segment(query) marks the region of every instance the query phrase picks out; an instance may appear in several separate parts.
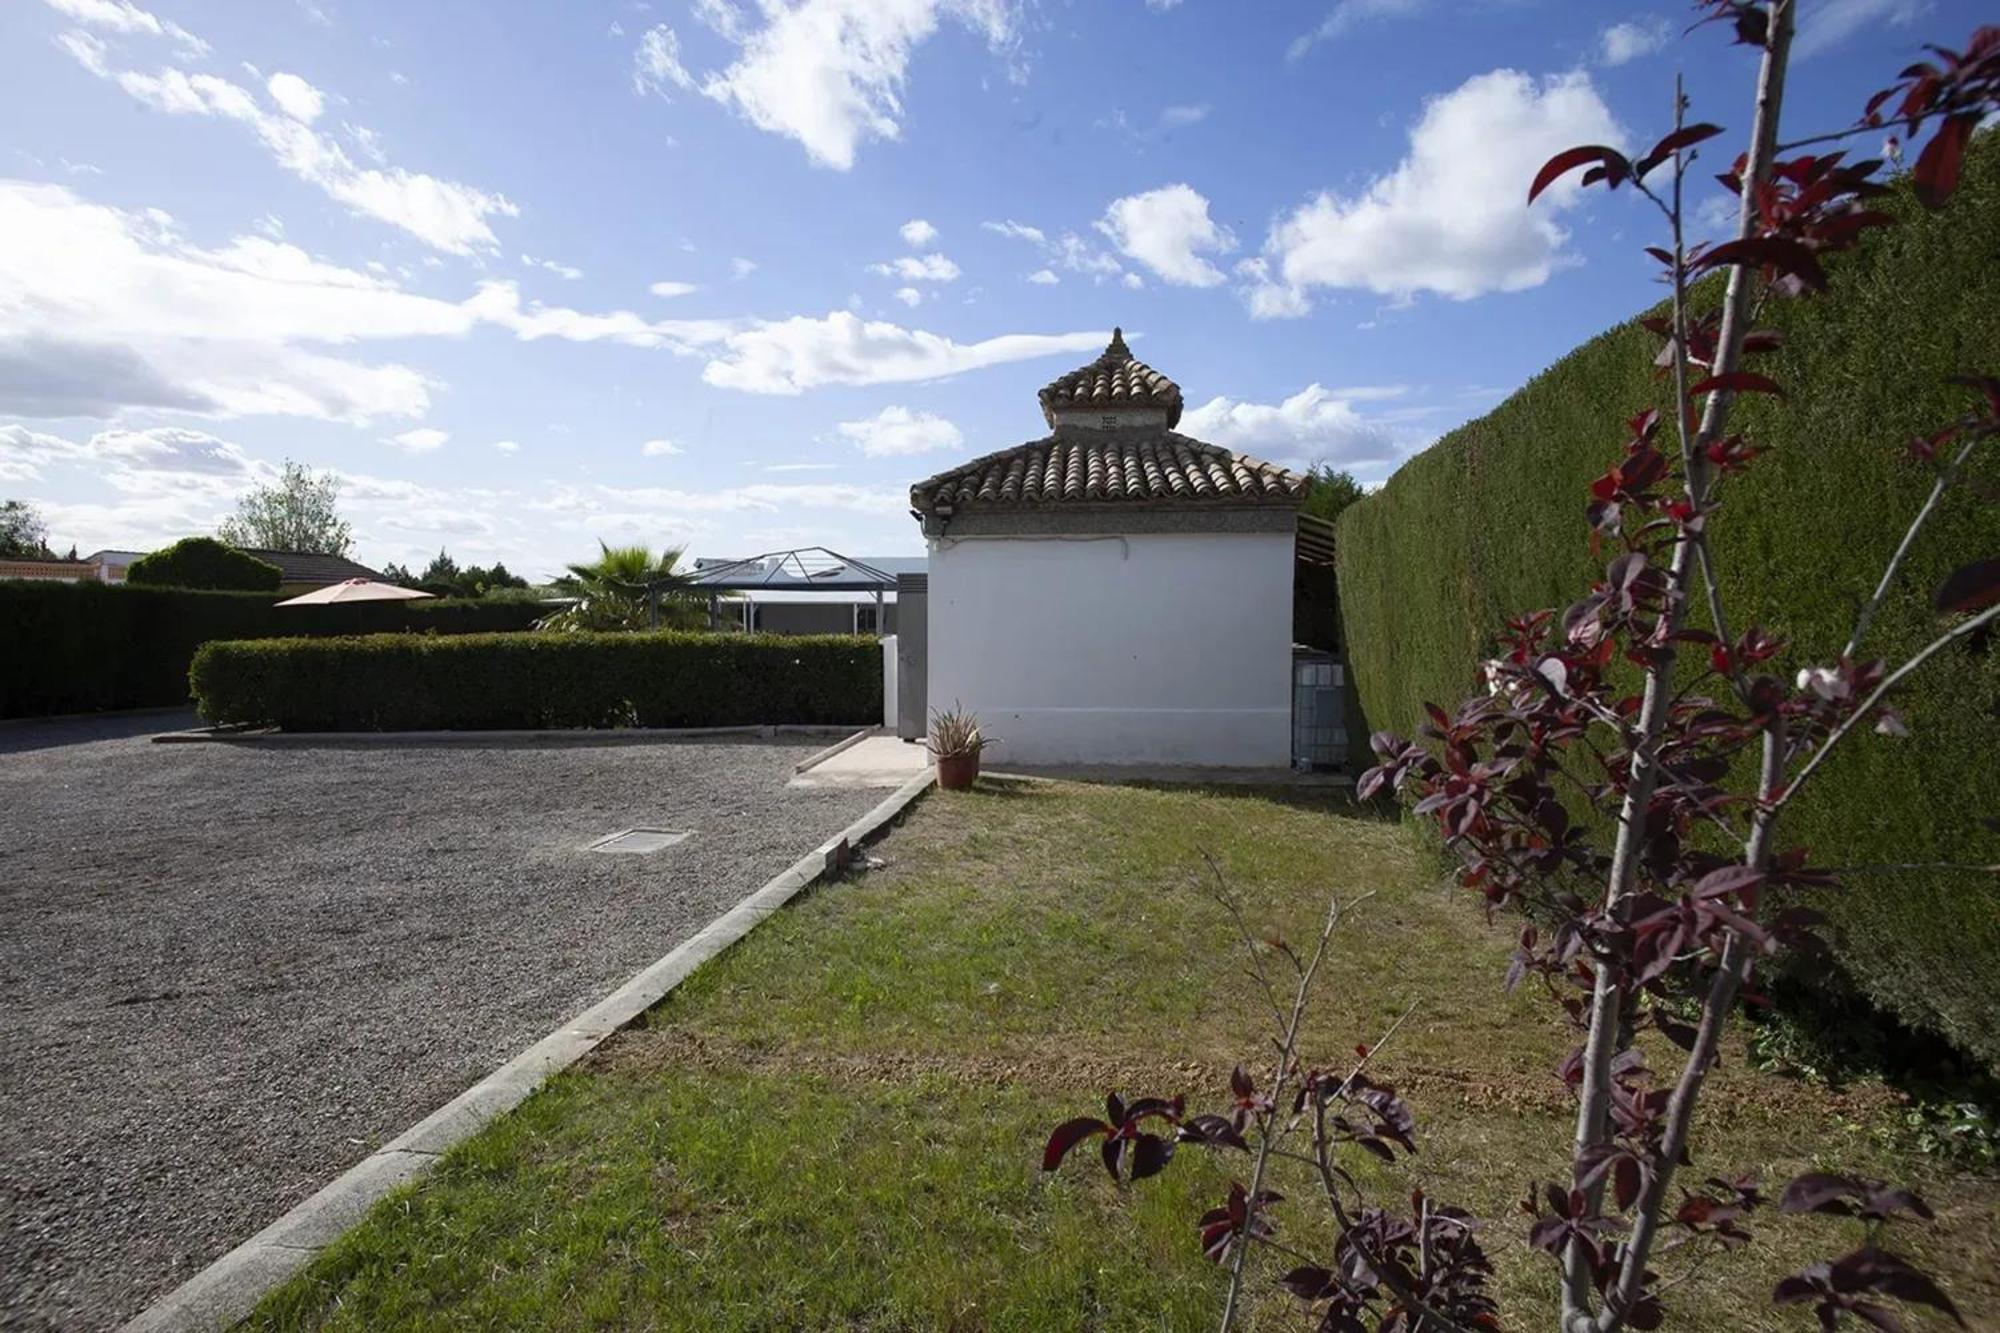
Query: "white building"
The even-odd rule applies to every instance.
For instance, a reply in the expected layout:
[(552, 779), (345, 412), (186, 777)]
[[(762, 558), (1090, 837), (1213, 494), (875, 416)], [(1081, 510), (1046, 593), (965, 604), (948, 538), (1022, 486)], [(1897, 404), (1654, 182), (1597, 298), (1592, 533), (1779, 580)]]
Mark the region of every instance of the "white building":
[(933, 708), (961, 704), (1004, 744), (991, 761), (997, 765), (1128, 764), (1277, 768), (1293, 760), (1294, 550), (1306, 478), (1174, 432), (1182, 412), (1182, 392), (1170, 379), (1133, 358), (1118, 332), (1100, 358), (1044, 387), (1039, 398), (1051, 435), (967, 463), (916, 485), (910, 497), (929, 542), (928, 699)]

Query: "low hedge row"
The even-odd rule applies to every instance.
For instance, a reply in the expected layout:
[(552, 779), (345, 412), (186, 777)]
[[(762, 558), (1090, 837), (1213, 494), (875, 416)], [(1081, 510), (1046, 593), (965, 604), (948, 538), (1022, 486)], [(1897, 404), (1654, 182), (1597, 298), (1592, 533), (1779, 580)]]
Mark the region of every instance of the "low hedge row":
[[(1902, 190), (1886, 203), (1900, 223), (1830, 264), (1832, 291), (1811, 301), (1770, 303), (1762, 321), (1784, 332), (1785, 346), (1756, 366), (1789, 388), (1786, 404), (1742, 403), (1732, 424), (1769, 452), (1723, 488), (1724, 509), (1713, 528), (1733, 629), (1756, 622), (1798, 647), (1781, 666), (1831, 659), (1930, 484), (1929, 474), (1900, 460), (1901, 443), (1968, 410), (1968, 393), (1947, 376), (2000, 370), (2000, 134), (1975, 142), (1960, 194), (1942, 214), (1925, 214)], [(1426, 700), (1451, 705), (1474, 691), (1477, 665), (1506, 616), (1572, 602), (1604, 567), (1587, 548), (1586, 487), (1619, 456), (1622, 419), (1648, 403), (1665, 404), (1650, 365), (1657, 341), (1635, 325), (1622, 326), (1575, 350), (1485, 417), (1451, 432), (1340, 517), (1337, 533), (1339, 591), (1351, 664), (1369, 726), (1411, 734)], [(2000, 641), (1957, 646), (1929, 664), (1902, 696), (1913, 737), (1898, 742), (1866, 733), (1847, 746), (1787, 820), (1785, 837), (1825, 865), (2000, 862), (2000, 839), (1982, 830), (1979, 817), (2000, 811)], [(2000, 883), (1991, 875), (1911, 871), (1863, 877), (1817, 904), (1831, 917), (1838, 958), (1870, 999), (2000, 1068)], [(1951, 567), (1997, 550), (2000, 516), (1991, 503), (1960, 489), (1929, 526), (1870, 635), (1867, 652), (1899, 662), (1940, 628), (1927, 597)], [(1989, 450), (1978, 465), (1988, 488), (2000, 483), (2000, 456)]]
[(189, 679), (201, 714), (214, 724), (272, 724), (293, 731), (368, 731), (720, 726), (754, 724), (867, 724), (883, 715), (881, 649), (876, 639), (850, 636), (779, 636), (662, 632), (654, 633), (477, 634), (453, 637), (404, 635), (208, 643), (195, 656)]
[(188, 668), (198, 646), (209, 640), (411, 631), (456, 634), (526, 629), (547, 609), (533, 604), (448, 600), (277, 608), (272, 594), (44, 581), (0, 581), (0, 717), (22, 717), (181, 704), (188, 700)]

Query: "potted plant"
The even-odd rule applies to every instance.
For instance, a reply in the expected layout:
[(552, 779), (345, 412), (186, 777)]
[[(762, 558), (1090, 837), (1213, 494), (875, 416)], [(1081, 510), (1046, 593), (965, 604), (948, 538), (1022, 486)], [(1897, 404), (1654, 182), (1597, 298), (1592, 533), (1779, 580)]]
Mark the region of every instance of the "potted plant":
[(985, 745), (998, 742), (983, 735), (976, 718), (955, 702), (951, 711), (934, 711), (927, 747), (935, 759), (939, 785), (946, 790), (966, 790), (972, 786), (979, 773), (981, 751)]

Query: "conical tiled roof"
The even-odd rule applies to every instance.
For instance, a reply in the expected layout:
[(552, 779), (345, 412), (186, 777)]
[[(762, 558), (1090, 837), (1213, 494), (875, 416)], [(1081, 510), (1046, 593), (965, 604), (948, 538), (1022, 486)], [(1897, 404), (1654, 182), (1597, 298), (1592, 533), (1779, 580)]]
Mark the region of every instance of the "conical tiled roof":
[(1169, 431), (1143, 430), (1064, 432), (986, 456), (918, 483), (911, 490), (912, 507), (929, 514), (947, 505), (951, 511), (1059, 504), (1190, 504), (1298, 506), (1305, 494), (1308, 480), (1283, 468)]
[[(1182, 391), (1173, 381), (1134, 358), (1118, 330), (1098, 360), (1052, 382), (1039, 393), (1040, 401), (1054, 434), (976, 459), (918, 483), (910, 489), (911, 506), (925, 515), (1041, 508), (1054, 505), (1162, 507), (1200, 506), (1297, 508), (1306, 495), (1310, 480), (1283, 468), (1174, 432), (1182, 413)], [(1120, 412), (1109, 424), (1092, 414)], [(1123, 415), (1123, 409), (1156, 409), (1165, 417), (1142, 411)]]
[(1178, 424), (1183, 407), (1181, 389), (1171, 379), (1134, 358), (1122, 337), (1122, 329), (1115, 328), (1112, 340), (1096, 360), (1054, 380), (1040, 391), (1039, 398), (1049, 425), (1057, 426), (1056, 412), (1066, 409), (1105, 410), (1145, 407), (1163, 408), (1167, 411), (1166, 426), (1170, 429)]

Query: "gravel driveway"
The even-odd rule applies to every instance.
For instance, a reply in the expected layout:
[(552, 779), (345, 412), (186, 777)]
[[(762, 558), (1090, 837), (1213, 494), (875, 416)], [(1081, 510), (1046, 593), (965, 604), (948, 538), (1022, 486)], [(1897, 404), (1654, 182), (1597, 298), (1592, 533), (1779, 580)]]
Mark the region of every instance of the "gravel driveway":
[[(881, 799), (881, 791), (785, 788), (793, 764), (825, 740), (620, 743), (250, 746), (150, 744), (143, 733), (184, 723), (156, 718), (0, 728), (0, 1327), (106, 1327), (128, 1317), (683, 939)], [(633, 824), (693, 831), (681, 845), (647, 857), (584, 853), (584, 844)]]

